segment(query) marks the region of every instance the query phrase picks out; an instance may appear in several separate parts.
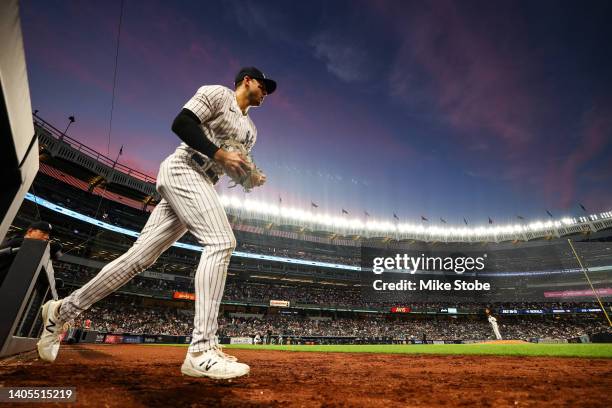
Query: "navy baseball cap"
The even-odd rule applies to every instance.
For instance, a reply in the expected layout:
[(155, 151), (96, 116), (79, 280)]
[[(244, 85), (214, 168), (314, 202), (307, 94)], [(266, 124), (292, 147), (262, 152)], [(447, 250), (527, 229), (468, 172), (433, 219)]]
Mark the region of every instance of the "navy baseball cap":
[(236, 84), (243, 80), (246, 75), (252, 78), (263, 82), (266, 89), (267, 95), (272, 94), (275, 90), (277, 86), (275, 81), (266, 77), (263, 72), (255, 67), (243, 67), (236, 76), (234, 83)]
[(43, 221), (37, 221), (32, 223), (31, 223), (28, 228), (29, 229), (39, 230), (47, 233), (50, 234), (52, 230), (52, 227), (50, 223)]

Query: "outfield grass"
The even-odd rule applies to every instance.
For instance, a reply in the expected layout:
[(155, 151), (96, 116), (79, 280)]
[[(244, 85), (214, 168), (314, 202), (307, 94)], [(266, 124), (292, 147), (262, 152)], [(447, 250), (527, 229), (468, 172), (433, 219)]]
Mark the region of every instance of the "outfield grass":
[(612, 344), (527, 344), (443, 344), (423, 345), (228, 345), (224, 347), (238, 349), (271, 350), (312, 352), (335, 352), (368, 353), (415, 354), (462, 355), (491, 355), (514, 356), (539, 356), (562, 357), (607, 358), (612, 358)]

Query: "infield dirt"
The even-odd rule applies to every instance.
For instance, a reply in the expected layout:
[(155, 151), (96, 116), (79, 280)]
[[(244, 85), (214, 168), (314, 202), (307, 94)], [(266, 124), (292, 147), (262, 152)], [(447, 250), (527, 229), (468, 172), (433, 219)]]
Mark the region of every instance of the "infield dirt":
[(229, 382), (183, 377), (179, 371), (186, 349), (178, 347), (129, 345), (80, 345), (63, 347), (55, 364), (42, 363), (33, 352), (0, 362), (0, 386), (73, 386), (77, 388), (77, 403), (70, 406), (174, 407), (303, 406), (445, 407), (612, 407), (612, 359), (546, 358), (534, 357), (402, 355), (389, 354), (288, 352), (263, 350), (227, 350), (251, 366), (250, 376)]

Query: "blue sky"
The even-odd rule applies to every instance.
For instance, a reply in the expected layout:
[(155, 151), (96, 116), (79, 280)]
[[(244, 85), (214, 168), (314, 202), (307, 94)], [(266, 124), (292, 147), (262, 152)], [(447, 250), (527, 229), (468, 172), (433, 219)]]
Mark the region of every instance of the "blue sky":
[[(612, 92), (611, 3), (563, 1), (397, 1), (271, 2), (267, 1), (175, 2), (125, 0), (119, 49), (117, 87), (110, 143), (108, 135), (117, 32), (121, 2), (21, 1), (21, 16), (33, 108), (46, 120), (63, 130), (70, 114), (77, 117), (68, 135), (114, 158), (122, 144), (125, 150), (119, 161), (155, 176), (160, 162), (179, 144), (169, 127), (175, 115), (201, 84), (229, 85), (241, 66), (254, 65), (279, 82), (278, 91), (250, 113), (260, 133), (253, 153), (258, 164), (268, 175), (268, 184), (250, 194), (254, 198), (304, 207), (317, 202), (319, 211), (340, 214), (342, 207), (361, 219), (365, 210), (376, 218), (391, 219), (394, 212), (405, 222), (417, 222), (422, 214), (435, 224), (441, 216), (451, 224), (463, 224), (463, 216), (473, 224), (486, 223), (489, 216), (497, 222), (515, 222), (518, 214), (530, 219), (546, 217), (545, 208), (557, 216), (580, 213), (579, 202), (592, 213), (612, 208)], [(244, 193), (221, 186), (219, 192), (242, 197)]]

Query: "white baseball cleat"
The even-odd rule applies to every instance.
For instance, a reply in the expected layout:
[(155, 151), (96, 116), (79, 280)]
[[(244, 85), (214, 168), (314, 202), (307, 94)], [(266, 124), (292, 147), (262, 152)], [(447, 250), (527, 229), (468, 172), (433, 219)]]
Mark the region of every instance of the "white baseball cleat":
[(67, 330), (69, 326), (68, 323), (61, 322), (58, 316), (62, 300), (57, 301), (51, 300), (43, 304), (41, 313), (43, 324), (43, 332), (37, 344), (38, 353), (41, 359), (45, 361), (51, 362), (55, 361), (59, 351), (60, 345), (60, 335)]
[(183, 375), (195, 377), (207, 377), (215, 379), (229, 379), (243, 376), (249, 373), (250, 367), (246, 364), (237, 362), (236, 358), (224, 353), (219, 346), (215, 347), (195, 357), (188, 353), (182, 366), (181, 371)]

